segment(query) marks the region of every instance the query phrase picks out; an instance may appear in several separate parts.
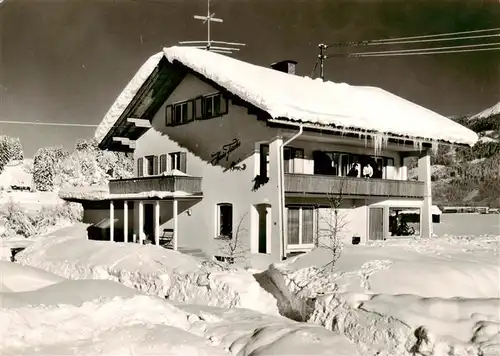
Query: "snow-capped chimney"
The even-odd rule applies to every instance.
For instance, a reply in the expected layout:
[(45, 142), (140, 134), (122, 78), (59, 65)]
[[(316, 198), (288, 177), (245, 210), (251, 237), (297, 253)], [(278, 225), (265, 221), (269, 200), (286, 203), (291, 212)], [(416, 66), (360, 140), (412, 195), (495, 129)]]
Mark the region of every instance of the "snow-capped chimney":
[(298, 61), (290, 60), (281, 60), (283, 61), (276, 62), (272, 64), (271, 63), (271, 68), (275, 69), (276, 70), (291, 74), (295, 74), (295, 70), (297, 62)]

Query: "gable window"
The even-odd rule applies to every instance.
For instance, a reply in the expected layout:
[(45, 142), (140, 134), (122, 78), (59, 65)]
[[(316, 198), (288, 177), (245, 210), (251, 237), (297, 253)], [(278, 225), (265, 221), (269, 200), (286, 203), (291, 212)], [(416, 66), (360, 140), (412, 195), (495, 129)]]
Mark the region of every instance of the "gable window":
[(194, 120), (194, 103), (192, 99), (187, 101), (181, 102), (166, 106), (165, 110), (166, 120), (166, 126), (174, 126), (184, 124), (190, 122)]
[(178, 170), (182, 172), (187, 173), (187, 166), (186, 161), (187, 157), (185, 152), (174, 152), (169, 154), (170, 164), (170, 170)]
[(233, 205), (229, 203), (221, 203), (217, 205), (217, 238), (221, 238), (230, 239), (232, 238), (233, 226)]
[(312, 246), (314, 243), (315, 221), (315, 210), (313, 207), (303, 206), (298, 206), (296, 207), (288, 207), (287, 210), (288, 229), (287, 236), (288, 245), (305, 246)]
[(219, 93), (203, 97), (202, 108), (202, 119), (208, 119), (221, 116), (228, 113), (227, 99), (223, 98), (221, 94)]

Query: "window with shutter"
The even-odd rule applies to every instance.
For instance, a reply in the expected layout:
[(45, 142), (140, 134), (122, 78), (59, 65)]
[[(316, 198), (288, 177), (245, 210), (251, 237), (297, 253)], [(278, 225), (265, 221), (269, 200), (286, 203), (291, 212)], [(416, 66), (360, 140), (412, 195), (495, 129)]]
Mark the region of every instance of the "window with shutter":
[(159, 160), (159, 165), (160, 167), (159, 172), (160, 174), (167, 171), (167, 155), (165, 154), (161, 154)]
[(145, 157), (146, 165), (146, 174), (149, 176), (153, 175), (154, 169), (154, 157), (156, 156), (150, 155)]
[(228, 99), (221, 95), (220, 106), (219, 116), (220, 115), (224, 115), (228, 113)]
[(142, 157), (137, 159), (137, 176), (139, 177), (143, 177), (144, 175), (144, 160)]
[(186, 122), (190, 122), (194, 120), (194, 102), (195, 101), (191, 100), (187, 102), (187, 115)]

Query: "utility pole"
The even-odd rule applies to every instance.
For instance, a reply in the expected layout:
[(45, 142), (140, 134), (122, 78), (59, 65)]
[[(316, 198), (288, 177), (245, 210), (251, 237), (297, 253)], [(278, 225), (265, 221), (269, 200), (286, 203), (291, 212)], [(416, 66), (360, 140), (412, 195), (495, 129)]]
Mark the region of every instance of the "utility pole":
[[(207, 23), (207, 40), (201, 41), (182, 41), (178, 44), (184, 44), (191, 45), (196, 48), (205, 49), (208, 51), (223, 53), (232, 54), (232, 51), (239, 51), (241, 48), (229, 47), (226, 46), (245, 46), (245, 44), (241, 43), (230, 42), (220, 41), (216, 41), (212, 40), (211, 31), (211, 22), (218, 22), (222, 24), (223, 20), (215, 17), (215, 13), (210, 13), (210, 0), (207, 0), (207, 16), (194, 15), (194, 18), (203, 21), (203, 24)], [(217, 44), (226, 45), (224, 46), (217, 46)], [(216, 44), (214, 47), (213, 44)]]
[(324, 44), (320, 44), (318, 45), (319, 49), (319, 53), (318, 57), (320, 61), (320, 77), (324, 82), (324, 61), (327, 57), (325, 53), (326, 50), (328, 46)]

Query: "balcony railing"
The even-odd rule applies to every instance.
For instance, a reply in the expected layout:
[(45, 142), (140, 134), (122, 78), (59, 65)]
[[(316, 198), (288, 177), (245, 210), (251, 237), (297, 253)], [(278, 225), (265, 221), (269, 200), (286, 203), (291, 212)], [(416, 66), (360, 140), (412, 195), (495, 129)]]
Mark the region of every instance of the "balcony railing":
[(181, 191), (193, 194), (200, 194), (202, 191), (202, 178), (198, 177), (184, 176), (148, 176), (146, 177), (139, 177), (114, 180), (110, 180), (109, 185), (109, 190), (111, 194), (131, 194), (152, 191), (170, 192)]
[(422, 198), (424, 195), (424, 183), (417, 181), (389, 180), (383, 179), (370, 179), (321, 175), (295, 174), (285, 174), (285, 193), (292, 194), (337, 194), (342, 191), (342, 195), (355, 196), (394, 197), (417, 198)]

